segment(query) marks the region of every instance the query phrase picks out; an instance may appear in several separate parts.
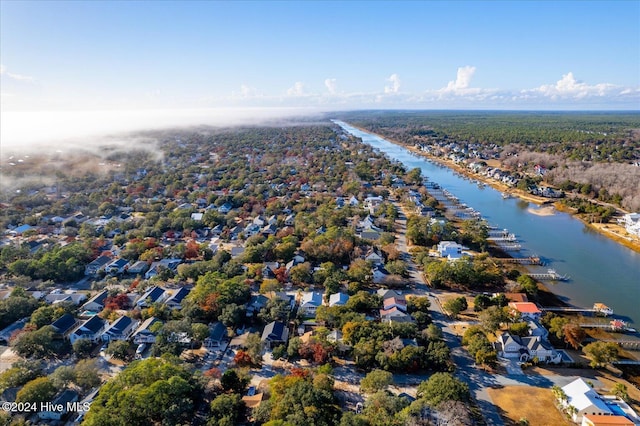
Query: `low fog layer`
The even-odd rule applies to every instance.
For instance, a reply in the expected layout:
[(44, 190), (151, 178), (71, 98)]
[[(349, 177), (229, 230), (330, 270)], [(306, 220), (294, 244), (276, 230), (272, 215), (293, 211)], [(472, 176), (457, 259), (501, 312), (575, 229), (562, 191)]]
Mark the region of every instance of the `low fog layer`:
[(58, 150), (75, 146), (87, 148), (87, 144), (93, 144), (91, 137), (98, 137), (135, 131), (164, 129), (175, 127), (202, 125), (221, 127), (244, 125), (265, 124), (274, 120), (313, 115), (320, 111), (301, 108), (245, 108), (241, 109), (211, 109), (165, 110), (109, 111), (66, 111), (44, 112), (24, 112), (10, 111), (2, 113), (2, 126), (0, 126), (0, 144), (4, 152), (27, 149), (31, 150), (44, 148)]

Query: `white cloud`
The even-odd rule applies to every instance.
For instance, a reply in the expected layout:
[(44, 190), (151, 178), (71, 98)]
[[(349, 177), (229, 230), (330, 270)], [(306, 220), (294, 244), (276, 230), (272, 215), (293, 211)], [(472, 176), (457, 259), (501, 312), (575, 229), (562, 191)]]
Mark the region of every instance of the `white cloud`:
[(329, 93), (333, 95), (336, 94), (337, 88), (337, 80), (334, 78), (327, 78), (324, 83)]
[(440, 89), (441, 92), (450, 92), (458, 94), (463, 94), (469, 91), (469, 86), (472, 78), (477, 68), (473, 66), (466, 66), (462, 67), (459, 67), (457, 71), (456, 81), (450, 81), (445, 88)]
[(385, 80), (391, 83), (391, 86), (385, 86), (384, 91), (384, 93), (398, 93), (398, 92), (400, 88), (400, 80), (399, 75), (395, 73)]
[(303, 96), (305, 95), (304, 88), (304, 84), (301, 82), (296, 82), (292, 87), (287, 90), (287, 95), (290, 96), (294, 96), (298, 97)]
[(5, 76), (6, 76), (11, 79), (19, 81), (28, 82), (33, 82), (34, 78), (32, 77), (14, 73), (10, 73), (4, 65), (0, 65), (0, 75)]
[(601, 83), (592, 85), (576, 80), (572, 72), (569, 72), (554, 84), (544, 85), (537, 88), (528, 90), (523, 90), (522, 93), (527, 94), (538, 94), (552, 99), (565, 98), (570, 98), (581, 99), (595, 96), (600, 97), (610, 95), (615, 91), (619, 91), (621, 88), (609, 83)]

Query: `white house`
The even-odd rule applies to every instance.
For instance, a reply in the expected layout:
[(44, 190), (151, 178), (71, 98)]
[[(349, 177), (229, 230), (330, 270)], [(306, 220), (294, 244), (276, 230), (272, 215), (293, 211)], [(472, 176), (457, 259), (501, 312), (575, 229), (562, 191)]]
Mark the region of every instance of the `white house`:
[(317, 308), (322, 305), (322, 294), (318, 292), (307, 292), (303, 293), (299, 309), (300, 312), (307, 315), (315, 315)]
[(601, 396), (596, 393), (581, 377), (561, 388), (566, 396), (566, 400), (559, 401), (566, 408), (572, 405), (575, 409), (572, 414), (572, 420), (579, 424), (585, 414), (606, 415), (612, 415), (613, 413)]
[(153, 286), (144, 293), (136, 302), (136, 306), (139, 308), (145, 308), (149, 306), (154, 303), (160, 303), (167, 299), (170, 295), (162, 288), (157, 286)]
[(95, 312), (99, 312), (103, 310), (105, 301), (108, 295), (108, 290), (103, 290), (95, 295), (85, 303), (82, 307), (83, 310)]
[(465, 250), (469, 250), (468, 248), (453, 241), (440, 241), (437, 246), (437, 250), (440, 257), (445, 258), (449, 260), (454, 260), (459, 259), (468, 254), (463, 251)]
[(625, 226), (626, 230), (631, 234), (640, 237), (640, 213), (628, 213), (623, 216), (619, 221), (621, 225)]
[(74, 391), (66, 389), (54, 399), (51, 404), (47, 406), (47, 409), (38, 412), (38, 417), (42, 420), (49, 420), (60, 421), (64, 415), (68, 414), (68, 409), (73, 406), (71, 405), (78, 400), (78, 394)]
[(337, 306), (344, 306), (347, 302), (349, 299), (349, 295), (339, 292), (341, 293), (337, 293), (330, 295), (329, 300), (329, 305), (330, 307)]

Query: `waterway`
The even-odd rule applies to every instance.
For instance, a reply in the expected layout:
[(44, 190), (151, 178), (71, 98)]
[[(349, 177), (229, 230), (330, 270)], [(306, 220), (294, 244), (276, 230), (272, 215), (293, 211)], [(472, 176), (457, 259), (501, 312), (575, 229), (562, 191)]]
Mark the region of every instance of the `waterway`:
[(570, 276), (570, 281), (550, 283), (546, 286), (563, 300), (577, 307), (590, 307), (596, 302), (603, 302), (614, 310), (615, 316), (636, 324), (640, 324), (640, 254), (603, 236), (570, 215), (559, 212), (549, 216), (538, 215), (534, 213), (538, 207), (520, 199), (504, 199), (500, 192), (488, 186), (481, 188), (474, 182), (464, 178), (450, 169), (442, 166), (373, 134), (362, 131), (340, 121), (335, 122), (345, 130), (410, 169), (420, 167), (423, 176), (447, 189), (464, 203), (480, 212), (489, 223), (515, 233), (522, 248), (517, 257), (537, 255), (545, 262), (545, 266), (531, 268), (532, 272), (544, 272), (551, 267), (560, 274)]

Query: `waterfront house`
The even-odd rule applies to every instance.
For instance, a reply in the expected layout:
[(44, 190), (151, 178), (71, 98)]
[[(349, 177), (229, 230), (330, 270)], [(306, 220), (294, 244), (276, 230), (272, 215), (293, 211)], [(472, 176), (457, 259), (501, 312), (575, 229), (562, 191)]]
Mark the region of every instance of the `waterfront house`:
[(519, 313), (523, 319), (532, 319), (536, 321), (540, 319), (542, 313), (538, 307), (534, 303), (530, 302), (509, 302), (508, 305), (514, 313)]
[(621, 415), (612, 415), (590, 414), (583, 414), (581, 426), (637, 426), (637, 423), (635, 423), (626, 417)]
[(602, 398), (597, 393), (594, 389), (581, 378), (579, 378), (561, 388), (567, 398), (560, 401), (561, 405), (566, 408), (570, 406), (575, 407), (570, 414), (572, 419), (576, 423), (580, 423), (585, 414), (598, 415), (612, 415), (613, 413)]
[(505, 332), (500, 335), (495, 345), (496, 350), (501, 357), (512, 359), (517, 359), (522, 362), (526, 362), (536, 358), (543, 362), (559, 363), (561, 360), (561, 354), (554, 349), (549, 342), (540, 336), (532, 336), (522, 337)]
[(453, 241), (440, 241), (437, 246), (437, 250), (440, 257), (445, 258), (449, 260), (455, 260), (459, 259), (469, 254), (463, 251), (470, 249)]

